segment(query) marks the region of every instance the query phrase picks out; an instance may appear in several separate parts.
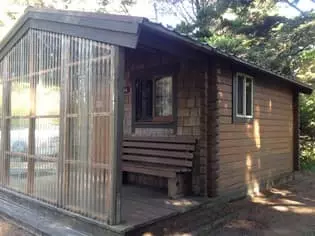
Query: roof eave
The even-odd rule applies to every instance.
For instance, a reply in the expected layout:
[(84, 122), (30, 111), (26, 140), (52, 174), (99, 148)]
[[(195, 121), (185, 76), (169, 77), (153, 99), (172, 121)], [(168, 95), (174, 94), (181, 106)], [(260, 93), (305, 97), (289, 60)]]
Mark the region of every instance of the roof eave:
[[(136, 48), (137, 46), (140, 29), (140, 24), (146, 19), (141, 17), (123, 16), (106, 14), (92, 13), (86, 12), (66, 11), (46, 9), (27, 8), (23, 14), (6, 35), (0, 43), (0, 60), (28, 29), (33, 29), (44, 30), (56, 33), (67, 34), (71, 36), (80, 37), (123, 47), (132, 48)], [(82, 27), (87, 30), (78, 29)]]
[(219, 50), (197, 41), (187, 37), (181, 35), (164, 27), (148, 21), (145, 21), (140, 24), (145, 29), (157, 32), (175, 40), (181, 41), (189, 46), (201, 51), (207, 54), (212, 55), (219, 56), (221, 57), (250, 68), (254, 69), (272, 76), (285, 81), (292, 84), (298, 88), (298, 91), (307, 94), (311, 94), (313, 90), (312, 87), (304, 83), (294, 80), (288, 78), (269, 70), (258, 66), (252, 63), (243, 60), (232, 55), (230, 55)]

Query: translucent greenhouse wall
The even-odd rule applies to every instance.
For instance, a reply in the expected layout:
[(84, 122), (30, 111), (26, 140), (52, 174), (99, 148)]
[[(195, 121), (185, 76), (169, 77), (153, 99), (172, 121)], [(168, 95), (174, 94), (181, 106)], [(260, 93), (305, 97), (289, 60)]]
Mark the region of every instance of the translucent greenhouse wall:
[(117, 47), (102, 43), (80, 38), (30, 29), (0, 62), (1, 132), (1, 183), (3, 187), (25, 194), (37, 199), (100, 221), (106, 221), (110, 210), (111, 192), (115, 183), (110, 183), (115, 177), (111, 169), (113, 155), (115, 147), (114, 138), (116, 131), (114, 130), (115, 116), (115, 57), (117, 53)]

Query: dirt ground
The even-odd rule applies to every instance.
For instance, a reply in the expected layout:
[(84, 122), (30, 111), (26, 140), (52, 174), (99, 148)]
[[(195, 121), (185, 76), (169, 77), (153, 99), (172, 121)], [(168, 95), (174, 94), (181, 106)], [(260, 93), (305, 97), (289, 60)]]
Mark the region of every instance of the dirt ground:
[[(227, 236), (237, 236), (242, 235), (250, 236), (259, 235), (269, 236), (292, 235), (315, 236), (315, 173), (301, 174), (296, 175), (295, 180), (285, 185), (280, 186), (264, 192), (254, 198), (237, 201), (230, 204), (237, 214), (236, 219), (231, 220), (215, 231), (210, 235)], [(3, 219), (0, 214), (0, 236), (33, 236), (31, 234)]]
[(252, 236), (253, 235), (264, 235), (268, 236), (275, 235), (315, 235), (315, 174), (298, 174), (293, 182), (267, 191), (252, 199), (247, 199), (231, 203), (231, 206), (238, 211), (238, 217), (235, 219), (230, 221), (216, 231), (213, 235), (225, 236), (244, 235)]
[(33, 235), (27, 232), (21, 228), (20, 228), (15, 225), (11, 224), (11, 223), (0, 216), (0, 236), (33, 236)]

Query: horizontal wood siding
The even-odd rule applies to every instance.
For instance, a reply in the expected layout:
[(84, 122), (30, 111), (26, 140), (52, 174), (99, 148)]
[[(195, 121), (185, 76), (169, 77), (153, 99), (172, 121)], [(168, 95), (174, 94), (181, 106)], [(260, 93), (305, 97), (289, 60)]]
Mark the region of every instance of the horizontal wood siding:
[(271, 179), (282, 174), (292, 172), (293, 168), (293, 106), (292, 102), (293, 96), (292, 90), (284, 85), (278, 84), (267, 78), (262, 75), (254, 75), (254, 118), (252, 123), (233, 123), (232, 104), (232, 72), (230, 68), (221, 66), (217, 71), (218, 89), (219, 136), (218, 155), (220, 165), (218, 185), (218, 190), (221, 195), (227, 193), (246, 189), (248, 193), (254, 192), (258, 190), (258, 183), (263, 180)]

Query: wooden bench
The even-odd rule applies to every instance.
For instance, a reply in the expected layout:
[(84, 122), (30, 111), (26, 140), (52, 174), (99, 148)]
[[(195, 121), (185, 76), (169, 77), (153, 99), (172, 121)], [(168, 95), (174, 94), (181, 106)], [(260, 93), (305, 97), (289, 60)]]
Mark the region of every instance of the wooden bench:
[(172, 198), (176, 198), (187, 193), (191, 187), (191, 175), (196, 146), (196, 139), (190, 138), (159, 138), (137, 137), (125, 137), (123, 143), (122, 170), (126, 172), (137, 173), (154, 176), (163, 177), (168, 178), (168, 196)]

